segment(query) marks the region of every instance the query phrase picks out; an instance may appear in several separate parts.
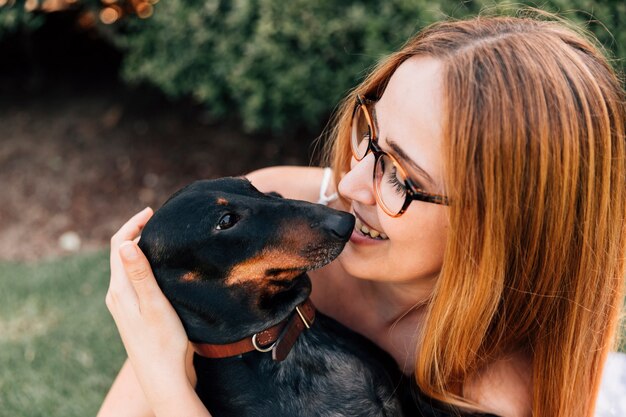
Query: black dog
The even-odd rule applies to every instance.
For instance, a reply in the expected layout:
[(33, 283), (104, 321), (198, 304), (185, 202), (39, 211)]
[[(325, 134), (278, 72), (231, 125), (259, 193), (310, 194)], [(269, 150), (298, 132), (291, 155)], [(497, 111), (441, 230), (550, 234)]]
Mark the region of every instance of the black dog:
[(196, 390), (213, 416), (402, 416), (400, 403), (395, 393), (401, 375), (392, 359), (369, 341), (322, 314), (317, 314), (308, 300), (312, 285), (305, 271), (323, 266), (339, 255), (354, 228), (354, 216), (322, 206), (261, 193), (243, 178), (224, 178), (219, 180), (198, 181), (177, 192), (154, 215), (143, 230), (139, 245), (148, 258), (159, 284), (181, 318), (189, 338), (197, 347), (194, 362), (198, 378)]

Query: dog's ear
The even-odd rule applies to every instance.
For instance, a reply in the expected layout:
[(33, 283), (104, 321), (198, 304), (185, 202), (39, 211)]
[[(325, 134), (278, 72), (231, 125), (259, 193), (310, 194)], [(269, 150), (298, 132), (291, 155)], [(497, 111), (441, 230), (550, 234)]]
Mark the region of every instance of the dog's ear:
[(284, 197), (280, 194), (276, 192), (273, 191), (271, 192), (266, 193), (266, 195), (273, 197), (282, 198)]

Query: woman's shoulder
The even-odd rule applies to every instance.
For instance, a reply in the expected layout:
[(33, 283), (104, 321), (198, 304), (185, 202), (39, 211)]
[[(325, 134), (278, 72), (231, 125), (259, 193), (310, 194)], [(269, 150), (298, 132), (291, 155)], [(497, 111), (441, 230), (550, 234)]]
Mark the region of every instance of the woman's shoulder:
[(467, 384), (464, 389), (464, 396), (494, 414), (504, 417), (524, 417), (532, 415), (532, 374), (530, 360), (522, 354), (514, 354), (504, 358), (500, 359), (487, 366), (484, 371), (480, 373)]
[(425, 417), (503, 417), (493, 414), (487, 413), (463, 411), (457, 408), (451, 407), (427, 396), (418, 388), (413, 375), (405, 375), (399, 386), (399, 393), (404, 409), (405, 415), (417, 415)]
[[(317, 202), (320, 194), (320, 188), (324, 175), (324, 169), (317, 167), (287, 166), (275, 166), (257, 170), (245, 175), (257, 189), (263, 192), (277, 192), (286, 198)], [(331, 184), (327, 192), (332, 190), (335, 186)]]
[(408, 413), (433, 417), (450, 417), (454, 416), (475, 417), (524, 417), (531, 416), (532, 378), (529, 359), (522, 354), (513, 354), (489, 364), (482, 372), (465, 384), (463, 391), (463, 397), (476, 405), (483, 412), (462, 412), (457, 409), (453, 409), (439, 402), (428, 397), (420, 390), (415, 381), (414, 376), (408, 377), (403, 382), (401, 392), (403, 396), (403, 403), (413, 407), (416, 412)]

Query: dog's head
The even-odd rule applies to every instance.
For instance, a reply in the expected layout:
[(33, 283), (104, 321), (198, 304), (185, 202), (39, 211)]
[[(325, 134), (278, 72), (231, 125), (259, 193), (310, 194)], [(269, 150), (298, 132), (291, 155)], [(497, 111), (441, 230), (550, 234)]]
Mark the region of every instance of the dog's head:
[(153, 216), (143, 230), (139, 245), (148, 258), (161, 288), (180, 316), (191, 341), (205, 343), (229, 343), (275, 324), (282, 319), (310, 294), (311, 284), (305, 272), (322, 266), (330, 262), (341, 252), (354, 227), (354, 216), (319, 205), (286, 199), (272, 193), (264, 195), (243, 178), (224, 178), (195, 182), (174, 194)]

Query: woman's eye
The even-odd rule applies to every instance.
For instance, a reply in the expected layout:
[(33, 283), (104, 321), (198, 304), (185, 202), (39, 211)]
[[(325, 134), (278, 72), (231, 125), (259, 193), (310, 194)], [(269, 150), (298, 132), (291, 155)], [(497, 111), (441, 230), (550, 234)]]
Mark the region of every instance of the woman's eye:
[(224, 230), (232, 227), (238, 221), (237, 217), (233, 214), (228, 213), (228, 214), (223, 215), (218, 222), (216, 229), (219, 230)]
[(395, 165), (394, 167), (393, 165), (391, 174), (389, 175), (388, 182), (393, 186), (395, 191), (400, 195), (404, 196), (406, 193), (406, 187), (404, 183), (400, 181), (397, 177), (397, 171)]

